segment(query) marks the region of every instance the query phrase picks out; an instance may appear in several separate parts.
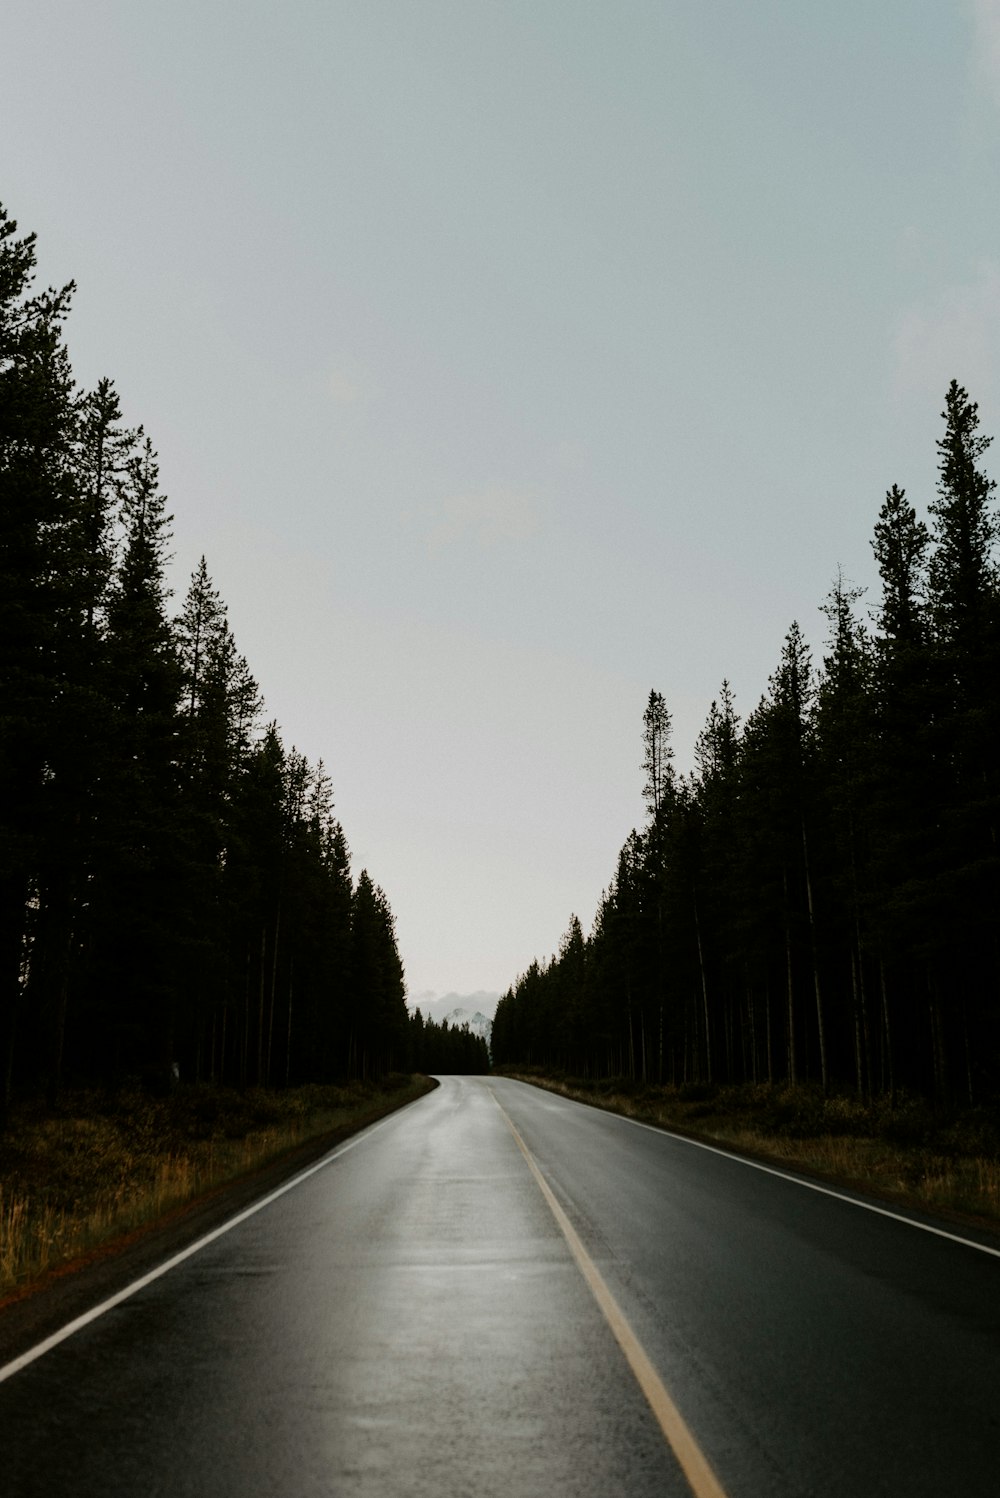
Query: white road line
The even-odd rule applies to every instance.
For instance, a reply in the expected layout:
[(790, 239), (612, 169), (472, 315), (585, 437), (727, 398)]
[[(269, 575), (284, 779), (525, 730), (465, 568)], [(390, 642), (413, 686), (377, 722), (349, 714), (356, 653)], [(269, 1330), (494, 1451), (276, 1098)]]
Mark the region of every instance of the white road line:
[[(721, 1146), (714, 1145), (674, 1132), (669, 1129), (646, 1123), (578, 1099), (568, 1098), (552, 1093), (565, 1102), (576, 1103), (608, 1118), (612, 1118), (715, 1154), (735, 1163), (741, 1164), (794, 1184), (944, 1239), (973, 1249), (996, 1258), (1000, 1258), (1000, 1248), (987, 1245), (910, 1217), (783, 1170), (732, 1152)], [(537, 1091), (549, 1091), (526, 1082)]]
[(398, 1117), (406, 1108), (397, 1110), (374, 1124), (233, 1217), (104, 1301), (65, 1325), (15, 1359), (0, 1367), (0, 1383), (13, 1376), (65, 1340), (126, 1300), (314, 1175), (329, 1166), (347, 1152), (368, 1139), (382, 1127)]
[(493, 1097), (552, 1213), (590, 1290), (602, 1312), (650, 1406), (664, 1436), (671, 1448), (696, 1498), (726, 1498), (725, 1492), (698, 1444), (621, 1309), (551, 1189), (520, 1134), (494, 1092)]

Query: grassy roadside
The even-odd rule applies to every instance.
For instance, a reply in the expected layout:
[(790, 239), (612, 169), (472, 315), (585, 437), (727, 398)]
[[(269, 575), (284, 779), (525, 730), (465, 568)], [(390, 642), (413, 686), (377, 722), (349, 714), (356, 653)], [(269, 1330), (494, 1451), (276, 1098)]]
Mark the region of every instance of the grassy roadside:
[(503, 1073), (580, 1101), (819, 1176), (886, 1199), (948, 1215), (970, 1217), (1000, 1230), (1000, 1108), (977, 1108), (947, 1116), (933, 1111), (923, 1098), (899, 1097), (892, 1108), (886, 1100), (864, 1105), (855, 1096), (824, 1095), (817, 1088), (758, 1085), (732, 1086), (643, 1087), (618, 1079), (593, 1081), (527, 1069)]
[(17, 1109), (6, 1134), (0, 1137), (0, 1300), (46, 1273), (120, 1236), (161, 1219), (166, 1214), (320, 1136), (346, 1136), (430, 1090), (434, 1084), (424, 1077), (392, 1076), (379, 1085), (361, 1082), (275, 1091), (182, 1087), (160, 1099), (135, 1090), (112, 1095), (93, 1091), (67, 1094), (55, 1115), (36, 1103)]

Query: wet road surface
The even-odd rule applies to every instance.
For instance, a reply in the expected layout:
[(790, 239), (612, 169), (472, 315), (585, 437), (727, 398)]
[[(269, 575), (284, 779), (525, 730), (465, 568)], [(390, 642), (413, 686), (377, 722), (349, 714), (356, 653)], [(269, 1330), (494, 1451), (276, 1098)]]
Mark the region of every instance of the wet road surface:
[[(335, 1150), (322, 1167), (0, 1384), (0, 1492), (7, 1498), (182, 1495), (516, 1498), (681, 1495), (692, 1490), (582, 1268), (589, 1264), (729, 1498), (803, 1498), (807, 1495), (995, 1495), (1000, 1489), (1000, 1260), (671, 1137), (503, 1079), (446, 1078), (439, 1089)], [(553, 1199), (549, 1205), (530, 1165), (534, 1162)], [(575, 1256), (552, 1206), (579, 1247)]]

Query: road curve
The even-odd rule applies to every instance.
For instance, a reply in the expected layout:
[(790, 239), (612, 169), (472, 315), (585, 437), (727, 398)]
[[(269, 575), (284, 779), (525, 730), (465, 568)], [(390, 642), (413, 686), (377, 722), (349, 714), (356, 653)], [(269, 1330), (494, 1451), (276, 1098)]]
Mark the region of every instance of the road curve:
[(615, 1312), (713, 1478), (728, 1498), (996, 1495), (1000, 1468), (1000, 1259), (660, 1133), (501, 1078), (444, 1078), (439, 1089), (340, 1147), (292, 1187), (0, 1382), (0, 1489), (7, 1498), (182, 1495), (527, 1498), (688, 1495), (682, 1452), (666, 1438), (657, 1392), (641, 1391)]

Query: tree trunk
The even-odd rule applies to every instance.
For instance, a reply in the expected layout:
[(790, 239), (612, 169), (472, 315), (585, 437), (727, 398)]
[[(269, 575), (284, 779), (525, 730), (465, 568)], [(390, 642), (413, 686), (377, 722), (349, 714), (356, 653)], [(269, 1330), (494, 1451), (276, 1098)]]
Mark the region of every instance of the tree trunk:
[(264, 1037), (265, 983), (266, 961), (266, 924), (262, 921), (258, 981), (256, 1079), (259, 1086), (263, 1081)]
[(795, 1086), (797, 1079), (796, 1062), (794, 1006), (794, 987), (790, 916), (788, 905), (788, 880), (786, 867), (783, 871), (787, 996), (787, 1073), (789, 1082)]
[(292, 1045), (293, 986), (294, 982), (294, 953), (290, 961), (289, 981), (286, 1050), (285, 1084), (287, 1088), (290, 1084)]
[(705, 1036), (706, 1079), (710, 1084), (713, 1079), (713, 1071), (710, 1026), (709, 1003), (707, 987), (707, 980), (700, 929), (700, 923), (696, 893), (692, 888), (692, 897), (703, 1009)]
[(279, 903), (275, 919), (275, 927), (272, 956), (269, 1002), (268, 1025), (265, 1075), (267, 1084), (270, 1084), (272, 1072), (272, 1055), (278, 957), (281, 914), (281, 908)]
[(662, 999), (659, 1005), (658, 1026), (658, 1046), (657, 1069), (657, 1082), (662, 1085), (663, 1076), (663, 1003)]
[(890, 1015), (885, 974), (884, 961), (880, 958), (879, 964), (880, 982), (882, 1006), (882, 1018), (884, 1030), (885, 1051), (888, 1087), (890, 1099), (890, 1106), (894, 1108), (896, 1100), (895, 1085), (895, 1077)]
[(929, 974), (927, 980), (930, 1034), (931, 1038), (935, 1097), (937, 1102), (946, 1105), (950, 1102), (950, 1083), (940, 1007), (937, 999), (936, 986), (932, 977)]
[(0, 1134), (8, 1125), (16, 1039), (17, 1019), (22, 999), (22, 960), (28, 885), (26, 878), (11, 873), (0, 882)]
[(851, 976), (854, 1030), (856, 1077), (856, 1081), (859, 1097), (863, 1102), (865, 1098), (865, 1090), (863, 1070), (861, 1022), (858, 985), (858, 959), (856, 951), (852, 945), (851, 956)]
[(69, 989), (69, 975), (72, 941), (74, 877), (68, 862), (48, 883), (41, 918), (38, 944), (40, 957), (37, 974), (32, 974), (31, 991), (33, 998), (38, 988), (42, 1008), (48, 1018), (49, 1066), (46, 1088), (46, 1100), (50, 1108), (55, 1108), (61, 1089)]
[(813, 897), (805, 822), (804, 817), (801, 822), (801, 830), (808, 915), (810, 935), (810, 947), (813, 972), (819, 1043), (822, 1087), (824, 1094), (828, 1092), (828, 1075), (824, 1015), (816, 940)]

